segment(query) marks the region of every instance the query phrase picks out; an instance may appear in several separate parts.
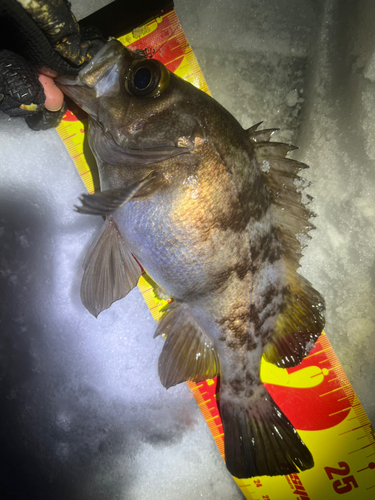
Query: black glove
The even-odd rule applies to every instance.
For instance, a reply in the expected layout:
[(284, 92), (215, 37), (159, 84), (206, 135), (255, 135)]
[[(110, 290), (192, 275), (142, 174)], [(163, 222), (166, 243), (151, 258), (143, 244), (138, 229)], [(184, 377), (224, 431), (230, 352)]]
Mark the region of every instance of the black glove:
[(29, 2), (24, 9), (18, 0), (0, 0), (0, 53), (0, 110), (11, 116), (25, 116), (29, 126), (36, 130), (46, 129), (57, 126), (60, 122), (66, 108), (56, 111), (49, 111), (44, 107), (45, 95), (36, 68), (46, 67), (57, 73), (70, 74), (77, 74), (83, 65), (87, 63), (103, 45), (106, 41), (95, 28), (80, 29), (67, 0), (35, 0)]

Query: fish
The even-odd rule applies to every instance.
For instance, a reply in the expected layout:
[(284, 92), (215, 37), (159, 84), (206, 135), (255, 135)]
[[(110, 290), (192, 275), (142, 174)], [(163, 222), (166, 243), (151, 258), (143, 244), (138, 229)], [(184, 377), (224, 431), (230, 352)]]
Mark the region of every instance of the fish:
[(260, 129), (259, 123), (246, 131), (229, 112), (211, 97), (175, 75), (156, 59), (129, 50), (116, 40), (110, 40), (76, 76), (59, 76), (57, 86), (89, 115), (88, 142), (97, 161), (101, 190), (91, 195), (81, 195), (78, 213), (105, 217), (102, 228), (93, 242), (83, 263), (81, 301), (95, 317), (134, 288), (144, 268), (171, 300), (154, 334), (165, 338), (158, 366), (160, 381), (167, 388), (186, 381), (200, 382), (219, 376), (219, 409), (223, 425), (226, 467), (237, 478), (285, 475), (306, 470), (314, 466), (313, 456), (292, 424), (280, 409), (261, 382), (260, 367), (262, 358), (283, 368), (296, 367), (312, 349), (324, 326), (325, 307), (323, 298), (298, 271), (302, 250), (313, 226), (310, 221), (313, 214), (303, 201), (304, 194), (298, 186), (299, 172), (308, 166), (286, 156), (295, 147), (270, 140), (277, 129)]

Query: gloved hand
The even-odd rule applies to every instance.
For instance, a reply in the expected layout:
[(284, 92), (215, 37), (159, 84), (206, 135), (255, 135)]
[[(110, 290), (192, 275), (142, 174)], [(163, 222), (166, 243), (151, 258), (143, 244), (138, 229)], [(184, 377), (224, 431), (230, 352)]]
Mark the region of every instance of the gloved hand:
[(82, 31), (70, 9), (70, 3), (66, 0), (1, 0), (0, 5), (0, 110), (11, 116), (25, 116), (28, 124), (33, 130), (44, 130), (58, 125), (66, 109), (63, 105), (63, 94), (53, 83), (53, 78), (59, 74), (77, 74), (83, 65), (89, 62), (106, 41), (95, 28), (89, 28)]

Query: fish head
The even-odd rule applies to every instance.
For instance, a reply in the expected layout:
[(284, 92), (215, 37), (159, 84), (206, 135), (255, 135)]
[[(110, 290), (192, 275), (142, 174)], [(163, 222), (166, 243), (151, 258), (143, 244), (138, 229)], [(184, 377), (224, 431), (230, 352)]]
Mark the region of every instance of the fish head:
[(89, 142), (97, 159), (115, 165), (122, 162), (128, 165), (144, 165), (162, 161), (171, 157), (185, 153), (189, 153), (194, 150), (196, 138), (204, 136), (204, 129), (194, 110), (199, 105), (194, 94), (195, 88), (170, 72), (162, 63), (155, 59), (149, 59), (140, 54), (129, 50), (116, 40), (111, 40), (99, 51), (88, 65), (80, 71), (77, 77), (61, 76), (57, 79), (57, 85), (89, 115), (92, 134), (96, 137)]

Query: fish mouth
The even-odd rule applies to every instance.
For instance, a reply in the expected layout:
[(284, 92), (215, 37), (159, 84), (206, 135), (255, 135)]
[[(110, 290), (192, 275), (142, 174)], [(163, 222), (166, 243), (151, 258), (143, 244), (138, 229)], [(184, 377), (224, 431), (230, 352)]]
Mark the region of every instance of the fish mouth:
[(55, 79), (56, 83), (59, 87), (72, 86), (85, 86), (91, 88), (95, 86), (98, 82), (101, 79), (107, 75), (105, 69), (116, 65), (119, 57), (124, 56), (124, 54), (128, 54), (131, 61), (133, 60), (131, 52), (124, 47), (121, 43), (116, 40), (111, 40), (104, 45), (96, 54), (90, 62), (83, 67), (77, 76), (67, 75), (62, 75)]
[(66, 86), (75, 86), (77, 85), (81, 86), (83, 85), (80, 80), (79, 76), (65, 75), (60, 75), (54, 80), (57, 86), (63, 90)]
[(96, 54), (90, 62), (83, 67), (77, 76), (67, 75), (58, 76), (55, 80), (56, 85), (69, 97), (73, 99), (81, 108), (91, 114), (90, 101), (98, 98), (104, 95), (109, 95), (119, 91), (120, 87), (119, 76), (119, 68), (123, 65), (131, 65), (136, 56), (122, 45), (118, 40), (111, 40), (104, 45)]

